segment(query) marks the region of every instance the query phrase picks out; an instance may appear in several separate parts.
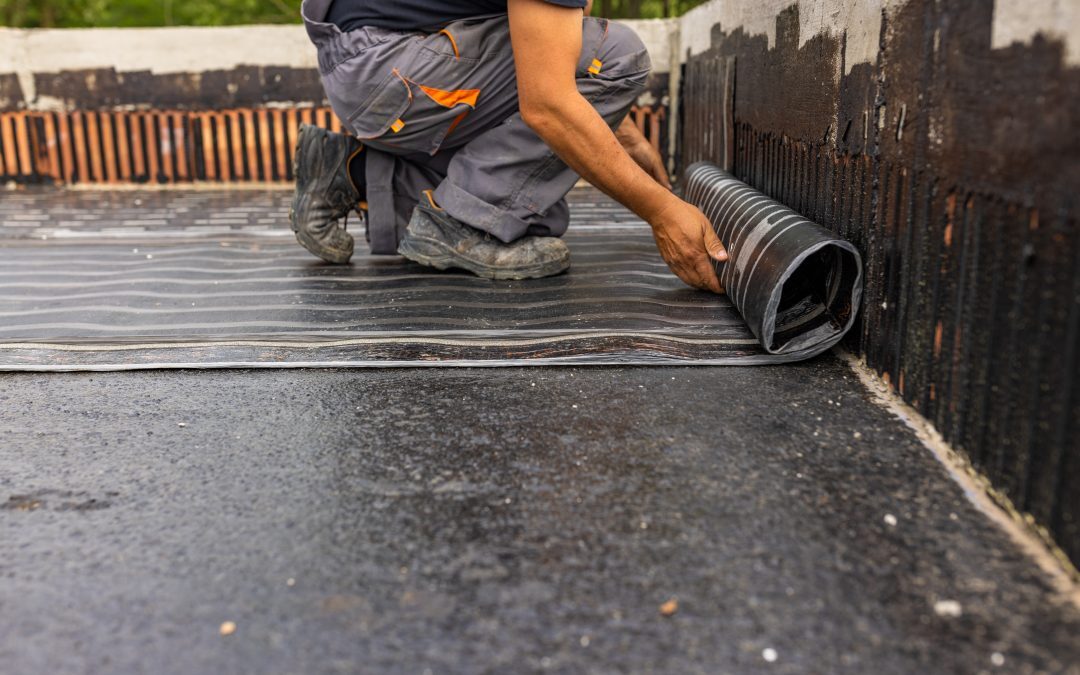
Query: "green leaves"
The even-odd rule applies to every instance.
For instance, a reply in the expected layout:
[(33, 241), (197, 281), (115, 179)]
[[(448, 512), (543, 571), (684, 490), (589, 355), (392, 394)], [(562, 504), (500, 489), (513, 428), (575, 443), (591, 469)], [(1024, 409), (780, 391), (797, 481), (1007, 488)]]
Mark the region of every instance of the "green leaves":
[[(0, 0), (0, 25), (16, 27), (127, 27), (184, 25), (203, 26), (272, 23), (299, 23), (301, 0), (125, 0), (121, 2), (114, 0)], [(679, 15), (705, 0), (596, 0), (593, 15), (614, 18), (654, 18)]]
[(17, 27), (122, 27), (188, 25), (201, 26), (270, 23), (299, 23), (301, 0), (125, 0), (121, 2), (106, 0), (0, 0), (0, 24)]

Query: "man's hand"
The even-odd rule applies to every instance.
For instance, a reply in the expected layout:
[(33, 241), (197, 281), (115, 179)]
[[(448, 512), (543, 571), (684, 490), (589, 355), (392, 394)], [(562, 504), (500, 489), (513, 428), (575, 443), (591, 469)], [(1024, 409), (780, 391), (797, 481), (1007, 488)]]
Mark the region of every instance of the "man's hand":
[(688, 203), (677, 199), (650, 221), (659, 251), (673, 272), (688, 285), (717, 293), (725, 293), (715, 270), (715, 262), (724, 262), (728, 260), (726, 249), (720, 241), (708, 219), (700, 210)]
[(660, 185), (670, 190), (672, 186), (661, 155), (653, 146), (639, 129), (632, 119), (628, 116), (616, 130), (616, 136), (622, 146), (634, 161)]

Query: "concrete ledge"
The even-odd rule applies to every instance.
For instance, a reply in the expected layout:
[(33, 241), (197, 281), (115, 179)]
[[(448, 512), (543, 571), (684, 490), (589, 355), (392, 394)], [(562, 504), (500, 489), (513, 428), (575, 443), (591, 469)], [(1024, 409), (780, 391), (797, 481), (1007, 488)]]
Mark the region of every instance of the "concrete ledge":
[[(128, 29), (0, 29), (0, 110), (62, 111), (78, 108), (84, 109), (156, 107), (189, 108), (218, 108), (286, 103), (323, 104), (323, 95), (317, 72), (316, 54), (301, 24), (289, 25)], [(679, 28), (676, 20), (645, 20), (624, 22), (640, 35), (653, 56), (655, 85), (651, 93), (654, 99), (663, 98), (672, 56), (672, 38)]]

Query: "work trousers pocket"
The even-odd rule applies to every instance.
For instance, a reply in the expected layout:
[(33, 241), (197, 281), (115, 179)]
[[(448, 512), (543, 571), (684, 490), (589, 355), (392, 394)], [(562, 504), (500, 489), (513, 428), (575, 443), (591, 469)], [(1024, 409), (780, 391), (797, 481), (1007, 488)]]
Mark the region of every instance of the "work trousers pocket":
[[(481, 104), (482, 91), (479, 84), (485, 81), (498, 60), (509, 53), (507, 32), (506, 49), (492, 49), (501, 41), (491, 38), (492, 26), (478, 26), (459, 21), (436, 34), (408, 36), (403, 49), (383, 50), (385, 55), (380, 63), (373, 62), (383, 54), (369, 54), (365, 60), (354, 65), (347, 62), (340, 65), (335, 79), (347, 83), (349, 71), (355, 72), (358, 80), (376, 78), (374, 89), (366, 82), (356, 81), (357, 89), (370, 92), (352, 107), (345, 102), (340, 107), (348, 108), (346, 124), (360, 140), (385, 151), (400, 154), (419, 152), (433, 155), (437, 153), (445, 140), (472, 110)], [(512, 60), (504, 66), (513, 68)]]

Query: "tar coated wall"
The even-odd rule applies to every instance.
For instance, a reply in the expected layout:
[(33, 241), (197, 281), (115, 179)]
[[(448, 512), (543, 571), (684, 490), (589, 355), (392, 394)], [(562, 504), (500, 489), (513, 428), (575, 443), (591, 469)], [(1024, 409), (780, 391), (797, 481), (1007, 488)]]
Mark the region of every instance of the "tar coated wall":
[(1080, 241), (1077, 198), (1080, 187), (1080, 118), (1079, 13), (1044, 0), (1016, 3), (918, 0), (888, 2), (717, 0), (684, 19), (682, 37), (687, 58), (681, 89), (681, 165), (702, 159), (729, 165), (738, 177), (855, 242), (865, 254), (868, 276), (864, 309), (849, 344), (1009, 498), (1051, 532), (1073, 561), (1080, 561)]

